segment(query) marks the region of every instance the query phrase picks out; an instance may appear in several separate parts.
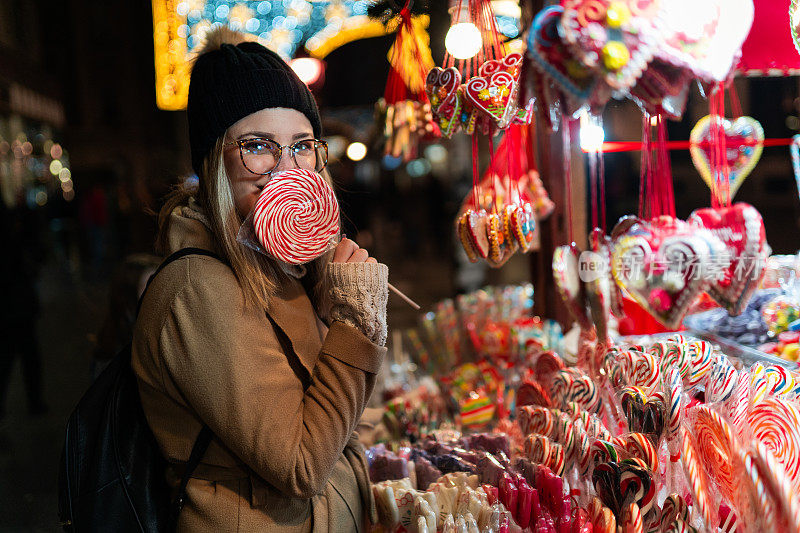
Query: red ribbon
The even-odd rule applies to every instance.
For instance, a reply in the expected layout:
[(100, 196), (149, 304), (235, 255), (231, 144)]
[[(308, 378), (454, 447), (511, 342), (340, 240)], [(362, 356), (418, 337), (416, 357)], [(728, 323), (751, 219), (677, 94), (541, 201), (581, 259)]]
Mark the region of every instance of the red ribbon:
[[(612, 153), (638, 151), (643, 149), (645, 143), (638, 141), (609, 141), (602, 144), (601, 152)], [(788, 146), (792, 144), (792, 138), (775, 138), (773, 139), (765, 139), (761, 142), (754, 140), (742, 140), (741, 145), (748, 146), (761, 145), (765, 147), (782, 146)], [(694, 143), (690, 141), (666, 141), (665, 146), (667, 150), (686, 150), (693, 146), (697, 146), (703, 148), (710, 148), (712, 143), (705, 141)]]

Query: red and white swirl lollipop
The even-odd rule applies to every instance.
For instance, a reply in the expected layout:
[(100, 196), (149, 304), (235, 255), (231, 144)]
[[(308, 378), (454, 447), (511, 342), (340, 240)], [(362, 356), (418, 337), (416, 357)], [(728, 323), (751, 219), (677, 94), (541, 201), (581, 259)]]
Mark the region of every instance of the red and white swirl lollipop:
[(303, 169), (292, 169), (274, 174), (261, 193), (254, 208), (253, 223), (256, 235), (267, 252), (275, 258), (290, 264), (302, 264), (314, 260), (329, 248), (332, 239), (339, 234), (339, 207), (333, 189), (318, 173)]

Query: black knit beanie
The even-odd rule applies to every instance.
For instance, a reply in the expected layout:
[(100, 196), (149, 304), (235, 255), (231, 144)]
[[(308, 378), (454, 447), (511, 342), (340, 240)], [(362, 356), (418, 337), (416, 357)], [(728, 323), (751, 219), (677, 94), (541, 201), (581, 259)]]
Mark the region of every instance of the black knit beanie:
[(218, 49), (203, 53), (197, 59), (191, 73), (187, 109), (193, 170), (199, 174), (202, 161), (217, 141), (231, 125), (248, 115), (266, 108), (282, 107), (298, 110), (307, 117), (317, 138), (321, 136), (321, 121), (316, 103), (309, 89), (277, 54), (255, 42), (244, 42), (237, 45), (222, 44)]

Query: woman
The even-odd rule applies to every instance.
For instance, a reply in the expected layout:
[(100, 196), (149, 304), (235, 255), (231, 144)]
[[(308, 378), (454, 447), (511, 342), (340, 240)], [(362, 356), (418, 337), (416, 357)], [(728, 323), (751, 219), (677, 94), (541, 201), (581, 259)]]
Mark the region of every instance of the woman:
[(342, 240), (331, 254), (303, 267), (282, 266), (236, 242), (236, 234), (272, 173), (296, 167), (322, 172), (327, 159), (316, 103), (307, 88), (277, 55), (225, 28), (212, 31), (193, 68), (187, 108), (193, 166), (200, 179), (196, 193), (178, 192), (160, 213), (160, 242), (166, 254), (190, 246), (215, 251), (223, 261), (195, 254), (170, 263), (153, 281), (143, 301), (134, 334), (133, 361), (146, 417), (164, 454), (172, 464), (167, 481), (175, 488), (203, 423), (216, 435), (187, 486), (187, 500), (177, 526), (182, 531), (363, 531), (365, 517), (375, 517), (363, 451), (353, 432), (371, 392), (385, 353), (386, 328), (387, 268), (350, 240)]

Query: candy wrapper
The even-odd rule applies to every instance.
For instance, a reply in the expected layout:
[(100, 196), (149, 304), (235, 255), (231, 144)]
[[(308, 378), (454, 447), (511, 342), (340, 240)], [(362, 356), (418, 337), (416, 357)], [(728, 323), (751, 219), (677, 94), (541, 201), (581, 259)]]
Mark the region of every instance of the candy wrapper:
[(261, 192), (253, 210), (244, 221), (237, 235), (237, 241), (260, 253), (290, 265), (301, 265), (312, 261), (335, 247), (339, 239), (340, 229), (339, 220), (340, 216), (338, 203), (333, 189), (320, 174), (305, 169), (293, 169), (273, 174)]
[(765, 304), (761, 311), (761, 315), (764, 322), (768, 327), (770, 334), (774, 336), (788, 329), (791, 324), (800, 319), (800, 299), (794, 296), (786, 295), (782, 295), (774, 298)]
[(796, 255), (772, 255), (767, 260), (764, 276), (760, 284), (760, 288), (780, 288), (782, 283), (784, 283), (792, 277), (797, 277), (800, 272), (800, 256)]

